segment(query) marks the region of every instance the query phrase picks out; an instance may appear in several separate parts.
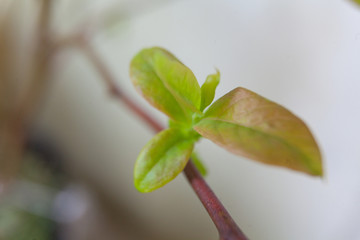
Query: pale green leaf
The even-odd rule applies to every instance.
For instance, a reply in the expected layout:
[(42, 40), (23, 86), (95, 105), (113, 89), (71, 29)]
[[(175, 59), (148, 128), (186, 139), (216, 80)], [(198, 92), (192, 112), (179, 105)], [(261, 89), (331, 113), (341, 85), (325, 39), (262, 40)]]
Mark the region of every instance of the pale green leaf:
[(194, 151), (191, 155), (191, 159), (193, 163), (196, 167), (200, 174), (205, 177), (207, 174), (207, 169), (203, 163), (203, 162), (200, 158), (198, 154), (195, 152)]
[(322, 175), (322, 163), (319, 149), (311, 133), (305, 124), (299, 118), (283, 107), (258, 95), (244, 88), (236, 88), (218, 100), (209, 108), (204, 117), (194, 128), (197, 132), (233, 153), (258, 161), (268, 164), (281, 166), (313, 175)]
[(179, 129), (174, 129), (170, 128), (159, 133), (147, 143), (140, 153), (136, 161), (134, 171), (134, 183), (136, 188), (141, 192), (149, 192), (161, 187), (176, 177), (184, 168), (189, 159), (193, 149), (194, 140), (188, 140)]
[(220, 75), (219, 71), (216, 72), (218, 73), (209, 75), (204, 83), (201, 87), (201, 105), (200, 110), (202, 111), (208, 106), (212, 103), (213, 99), (214, 99), (215, 93), (216, 88), (219, 83), (220, 79)]
[(154, 64), (155, 70), (159, 77), (167, 88), (173, 95), (179, 103), (182, 106), (194, 112), (199, 112), (201, 97), (201, 90), (197, 80), (191, 70), (181, 63), (181, 62), (168, 52), (162, 49), (156, 48), (156, 50), (154, 53)]
[(201, 98), (200, 88), (195, 77), (191, 71), (170, 53), (163, 49), (157, 47), (141, 50), (132, 60), (130, 66), (130, 75), (133, 83), (138, 91), (144, 96), (146, 100), (156, 108), (163, 112), (175, 121), (184, 122), (191, 122), (192, 112), (199, 112)]

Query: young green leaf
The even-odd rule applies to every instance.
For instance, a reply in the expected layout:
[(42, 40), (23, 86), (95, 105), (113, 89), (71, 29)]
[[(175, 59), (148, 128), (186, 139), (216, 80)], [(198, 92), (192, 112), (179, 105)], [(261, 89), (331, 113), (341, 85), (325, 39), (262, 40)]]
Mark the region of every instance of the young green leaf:
[(193, 163), (196, 167), (199, 172), (202, 176), (206, 176), (207, 174), (207, 170), (205, 166), (199, 156), (196, 152), (194, 152), (191, 154), (191, 158)]
[(180, 105), (194, 112), (199, 112), (200, 105), (201, 99), (201, 90), (197, 80), (191, 70), (181, 63), (181, 62), (168, 52), (164, 50), (156, 48), (156, 50), (154, 53), (154, 64), (155, 70), (159, 77), (164, 83), (167, 88), (173, 95)]
[(220, 75), (219, 71), (216, 72), (218, 73), (209, 75), (204, 83), (201, 87), (201, 105), (200, 110), (202, 111), (208, 106), (212, 103), (213, 99), (214, 99), (215, 93), (216, 88), (219, 83), (220, 79)]
[(236, 88), (215, 102), (207, 111), (204, 118), (193, 127), (200, 134), (233, 153), (247, 157), (254, 160), (268, 164), (281, 166), (313, 175), (322, 175), (322, 167), (321, 156), (317, 145), (311, 133), (307, 127), (299, 118), (283, 107), (262, 97), (255, 93), (243, 88)]
[(192, 112), (198, 112), (200, 107), (201, 96), (200, 88), (195, 77), (191, 71), (170, 53), (163, 49), (157, 47), (141, 50), (132, 60), (130, 66), (130, 75), (133, 83), (138, 91), (144, 96), (146, 100), (156, 108), (163, 112), (175, 121), (186, 122), (191, 122), (191, 118)]
[(189, 159), (193, 149), (194, 140), (188, 139), (182, 134), (181, 130), (170, 128), (159, 133), (147, 143), (140, 153), (136, 161), (134, 171), (134, 183), (136, 188), (141, 192), (149, 192), (161, 187), (176, 177), (184, 168)]

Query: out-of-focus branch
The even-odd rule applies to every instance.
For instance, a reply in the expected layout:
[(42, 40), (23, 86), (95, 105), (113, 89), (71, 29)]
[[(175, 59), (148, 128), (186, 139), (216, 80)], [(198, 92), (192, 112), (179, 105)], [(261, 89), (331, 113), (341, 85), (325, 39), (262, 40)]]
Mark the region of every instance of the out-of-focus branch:
[(145, 112), (136, 104), (125, 94), (121, 90), (116, 84), (116, 80), (106, 66), (105, 66), (100, 58), (93, 48), (89, 44), (87, 41), (82, 41), (79, 46), (101, 76), (102, 79), (105, 83), (111, 95), (116, 98), (120, 100), (130, 109), (137, 115), (156, 132), (163, 130), (163, 128), (158, 122)]
[(41, 10), (38, 21), (37, 32), (37, 36), (34, 54), (34, 62), (33, 69), (30, 81), (29, 86), (21, 98), (19, 106), (16, 110), (15, 114), (16, 120), (22, 122), (17, 124), (27, 124), (31, 115), (42, 96), (46, 88), (47, 84), (46, 82), (49, 76), (50, 67), (51, 63), (51, 56), (53, 52), (53, 43), (50, 38), (51, 30), (51, 14), (52, 10), (53, 0), (42, 0)]
[[(37, 106), (45, 90), (47, 80), (51, 62), (50, 57), (52, 50), (52, 44), (49, 37), (50, 33), (51, 12), (53, 0), (42, 0), (41, 2), (36, 29), (37, 33), (34, 43), (33, 59), (30, 73), (24, 77), (29, 77), (28, 81), (23, 81), (28, 84), (22, 92), (17, 101), (11, 101), (12, 105), (6, 115), (7, 115), (0, 128), (1, 135), (0, 144), (0, 159), (1, 169), (0, 178), (4, 180), (9, 180), (11, 176), (15, 173), (23, 153), (24, 143), (26, 136), (26, 130), (31, 119), (32, 114)], [(6, 80), (10, 82), (14, 80), (9, 74)], [(5, 98), (7, 96), (1, 96)]]

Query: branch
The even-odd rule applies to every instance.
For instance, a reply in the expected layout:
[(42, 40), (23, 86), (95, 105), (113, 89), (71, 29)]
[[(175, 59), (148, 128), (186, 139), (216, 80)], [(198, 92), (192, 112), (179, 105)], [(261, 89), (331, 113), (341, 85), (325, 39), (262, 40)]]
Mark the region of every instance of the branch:
[(51, 19), (53, 0), (42, 0), (40, 13), (38, 18), (36, 40), (34, 55), (34, 61), (32, 67), (32, 71), (30, 75), (30, 83), (25, 92), (20, 98), (19, 105), (14, 111), (16, 125), (26, 127), (31, 119), (31, 116), (39, 103), (46, 90), (51, 64), (51, 58), (53, 51), (53, 44), (50, 38), (51, 30)]
[(156, 132), (162, 131), (164, 128), (158, 122), (145, 112), (136, 104), (125, 94), (121, 90), (116, 84), (116, 80), (109, 70), (104, 64), (98, 55), (93, 48), (89, 44), (87, 40), (82, 38), (78, 42), (78, 46), (93, 65), (97, 71), (98, 71), (106, 85), (110, 93), (113, 97), (118, 99), (124, 103), (124, 104), (144, 121), (150, 127)]
[[(184, 170), (185, 175), (191, 186), (206, 209), (219, 232), (220, 240), (245, 240), (247, 239), (236, 224), (222, 204), (207, 184), (191, 161), (189, 161)], [(144, 111), (127, 96), (126, 96), (116, 84), (116, 80), (109, 70), (105, 65), (97, 53), (84, 38), (84, 41), (79, 41), (78, 46), (87, 57), (88, 59), (93, 65), (101, 76), (108, 88), (112, 96), (116, 98), (122, 102), (156, 132), (163, 130), (163, 127), (154, 119)]]
[[(26, 138), (26, 131), (31, 122), (34, 111), (40, 103), (41, 98), (44, 94), (50, 68), (51, 42), (49, 38), (51, 15), (53, 0), (42, 0), (36, 27), (36, 37), (34, 47), (34, 55), (31, 63), (31, 71), (24, 77), (29, 80), (20, 82), (27, 84), (24, 91), (19, 91), (19, 96), (11, 104), (11, 109), (7, 115), (5, 123), (3, 123), (5, 127), (0, 130), (2, 139), (0, 139), (0, 164), (2, 167), (0, 173), (0, 180), (5, 181), (9, 181), (19, 168), (21, 158), (23, 154), (24, 145)], [(10, 78), (3, 80), (5, 81), (11, 81), (15, 79)], [(5, 89), (5, 91), (9, 91), (9, 89)]]
[(211, 189), (207, 184), (192, 162), (189, 161), (184, 170), (184, 172), (190, 184), (202, 203), (206, 209), (209, 215), (213, 221), (219, 232), (220, 240), (246, 240), (246, 237), (239, 228), (225, 208)]

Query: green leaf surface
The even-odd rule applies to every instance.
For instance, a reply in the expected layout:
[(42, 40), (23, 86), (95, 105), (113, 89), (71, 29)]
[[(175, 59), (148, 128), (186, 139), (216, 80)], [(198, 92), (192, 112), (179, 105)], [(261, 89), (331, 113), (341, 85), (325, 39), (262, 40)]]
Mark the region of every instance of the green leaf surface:
[(140, 153), (135, 163), (134, 178), (135, 187), (141, 192), (149, 192), (161, 187), (176, 177), (184, 168), (189, 159), (193, 149), (194, 141), (195, 140), (187, 139), (179, 129), (170, 128), (159, 133), (147, 143)]
[(322, 165), (321, 156), (317, 144), (308, 128), (299, 118), (283, 107), (258, 95), (244, 88), (236, 88), (219, 99), (207, 110), (203, 119), (193, 127), (198, 133), (207, 138), (231, 152), (263, 163), (285, 167), (313, 175), (322, 175)]
[(155, 67), (156, 72), (167, 88), (173, 95), (180, 104), (186, 108), (194, 112), (199, 112), (201, 97), (201, 90), (197, 80), (191, 70), (187, 67), (181, 63), (181, 62), (168, 52), (164, 50), (160, 51), (155, 51), (154, 57)]
[(215, 94), (216, 87), (218, 86), (220, 79), (220, 75), (219, 71), (216, 72), (218, 73), (209, 75), (204, 83), (201, 87), (201, 105), (200, 110), (202, 111), (208, 106), (211, 104), (214, 98)]
[(191, 159), (193, 163), (196, 167), (200, 174), (205, 177), (207, 174), (207, 169), (203, 163), (203, 162), (199, 156), (196, 152), (193, 152), (191, 155)]
[(146, 100), (156, 108), (163, 112), (175, 121), (191, 122), (191, 116), (193, 112), (199, 112), (201, 97), (201, 91), (197, 81), (193, 73), (169, 52), (163, 49), (156, 47), (142, 50), (132, 59), (130, 66), (130, 75), (133, 83), (138, 91), (144, 96)]
[(353, 2), (360, 6), (360, 0), (352, 0)]

